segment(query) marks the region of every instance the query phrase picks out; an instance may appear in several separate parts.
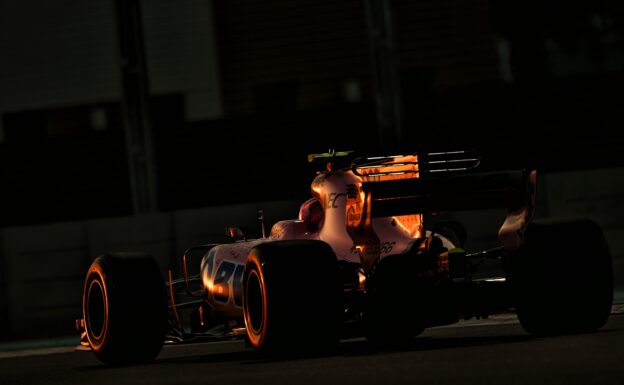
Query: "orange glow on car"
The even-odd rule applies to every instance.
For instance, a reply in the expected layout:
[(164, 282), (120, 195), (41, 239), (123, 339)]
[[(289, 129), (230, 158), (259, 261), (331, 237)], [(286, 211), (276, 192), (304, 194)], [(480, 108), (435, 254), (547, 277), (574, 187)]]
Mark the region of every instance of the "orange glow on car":
[(407, 215), (397, 216), (393, 217), (394, 222), (397, 227), (401, 228), (404, 232), (408, 233), (410, 237), (414, 238), (418, 238), (423, 236), (422, 214), (411, 214)]
[(209, 293), (213, 292), (214, 286), (213, 282), (211, 280), (209, 276), (204, 275), (202, 278), (203, 285), (204, 287), (207, 291)]
[(358, 271), (359, 284), (359, 288), (364, 290), (366, 281), (366, 276), (360, 271)]
[(369, 166), (364, 165), (356, 168), (357, 173), (361, 176), (363, 182), (375, 182), (395, 180), (406, 179), (412, 179), (419, 178), (419, 172), (418, 159), (417, 155), (408, 155), (406, 156), (396, 156), (385, 162)]

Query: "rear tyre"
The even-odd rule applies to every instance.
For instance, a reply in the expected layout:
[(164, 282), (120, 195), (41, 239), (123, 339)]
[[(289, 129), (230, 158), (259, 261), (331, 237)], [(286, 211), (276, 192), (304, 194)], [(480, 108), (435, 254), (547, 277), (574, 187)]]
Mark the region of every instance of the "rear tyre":
[(119, 365), (145, 363), (154, 360), (162, 348), (168, 326), (167, 317), (167, 302), (164, 282), (160, 270), (152, 257), (139, 253), (117, 253), (100, 256), (94, 261), (87, 273), (83, 294), (83, 316), (88, 340), (94, 354), (101, 361), (107, 364)]
[(537, 221), (529, 225), (525, 234), (525, 243), (516, 255), (511, 256), (509, 265), (510, 281), (513, 290), (518, 318), (524, 329), (530, 334), (539, 335), (573, 334), (597, 330), (605, 324), (610, 314), (613, 298), (613, 274), (611, 256), (601, 228), (594, 222), (586, 219), (574, 219), (572, 220), (557, 220)]
[(291, 352), (307, 353), (329, 349), (338, 342), (341, 317), (342, 288), (339, 278), (336, 256), (328, 244), (318, 241), (276, 241), (261, 244), (252, 249), (247, 260), (243, 281), (243, 313), (249, 343), (258, 351), (276, 354)]
[(428, 285), (422, 285), (416, 277), (417, 271), (412, 262), (415, 258), (406, 254), (386, 257), (377, 264), (367, 279), (367, 300), (364, 315), (364, 333), (367, 340), (375, 346), (381, 348), (400, 348), (410, 343), (413, 339), (424, 331), (422, 315), (426, 311), (422, 301), (427, 294)]

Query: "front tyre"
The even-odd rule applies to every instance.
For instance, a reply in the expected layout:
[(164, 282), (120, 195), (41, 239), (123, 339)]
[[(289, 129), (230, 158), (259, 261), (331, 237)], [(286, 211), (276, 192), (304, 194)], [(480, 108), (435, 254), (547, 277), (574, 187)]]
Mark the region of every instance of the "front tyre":
[(152, 361), (159, 353), (163, 345), (167, 326), (167, 302), (164, 282), (158, 266), (152, 257), (139, 253), (115, 253), (98, 257), (92, 264), (87, 273), (83, 293), (83, 316), (88, 340), (94, 354), (101, 361), (107, 364), (118, 365), (144, 363)]
[(243, 282), (243, 313), (249, 343), (258, 351), (274, 353), (297, 352), (307, 352), (327, 349), (338, 342), (341, 323), (341, 313), (342, 289), (339, 278), (336, 258), (332, 250), (326, 243), (318, 241), (276, 241), (260, 244), (251, 250), (245, 267)]
[(610, 314), (613, 298), (613, 274), (611, 258), (607, 243), (601, 229), (595, 222), (585, 219), (557, 220), (536, 221), (528, 226), (525, 235), (525, 242), (517, 254), (510, 257), (510, 279), (516, 303), (516, 310), (520, 323), (527, 332), (534, 335), (548, 335), (582, 333), (597, 330), (605, 324)]

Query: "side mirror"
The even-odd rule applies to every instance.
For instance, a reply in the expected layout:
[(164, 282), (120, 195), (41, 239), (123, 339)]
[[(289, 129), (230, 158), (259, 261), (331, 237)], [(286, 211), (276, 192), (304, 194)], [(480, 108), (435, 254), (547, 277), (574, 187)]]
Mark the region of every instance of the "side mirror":
[(311, 198), (305, 202), (300, 206), (299, 219), (303, 221), (305, 225), (308, 232), (315, 232), (319, 231), (324, 215), (323, 207), (319, 200), (315, 198)]

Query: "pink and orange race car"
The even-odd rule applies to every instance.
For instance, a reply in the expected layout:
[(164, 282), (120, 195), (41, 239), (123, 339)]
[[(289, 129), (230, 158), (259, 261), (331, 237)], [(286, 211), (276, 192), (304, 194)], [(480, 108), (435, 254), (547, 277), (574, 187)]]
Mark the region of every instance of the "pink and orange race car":
[[(322, 166), (311, 186), (312, 198), (301, 205), (298, 219), (275, 222), (269, 234), (257, 239), (248, 239), (239, 228), (229, 227), (232, 243), (204, 245), (188, 249), (182, 258), (183, 278), (174, 280), (170, 271), (166, 283), (154, 259), (142, 253), (113, 253), (97, 257), (87, 272), (83, 294), (83, 316), (77, 323), (85, 350), (90, 350), (105, 364), (145, 363), (156, 358), (165, 343), (243, 338), (256, 350), (273, 353), (318, 351), (333, 347), (341, 338), (364, 336), (376, 344), (394, 344), (409, 340), (427, 328), (458, 322), (460, 318), (483, 317), (492, 312), (514, 309), (524, 329), (530, 334), (543, 335), (592, 331), (602, 327), (609, 316), (613, 297), (612, 263), (607, 244), (599, 226), (587, 219), (533, 220), (537, 177), (535, 171), (474, 172), (481, 160), (472, 150), (379, 157), (358, 157), (350, 151), (309, 155), (309, 161)], [(461, 246), (466, 235), (460, 223), (428, 226), (426, 214), (457, 210), (471, 210), (504, 207), (509, 211), (499, 231), (500, 247), (468, 254)], [(500, 261), (502, 274), (488, 278), (474, 278), (480, 263), (486, 260)], [(191, 260), (198, 260), (198, 274), (189, 274)]]

